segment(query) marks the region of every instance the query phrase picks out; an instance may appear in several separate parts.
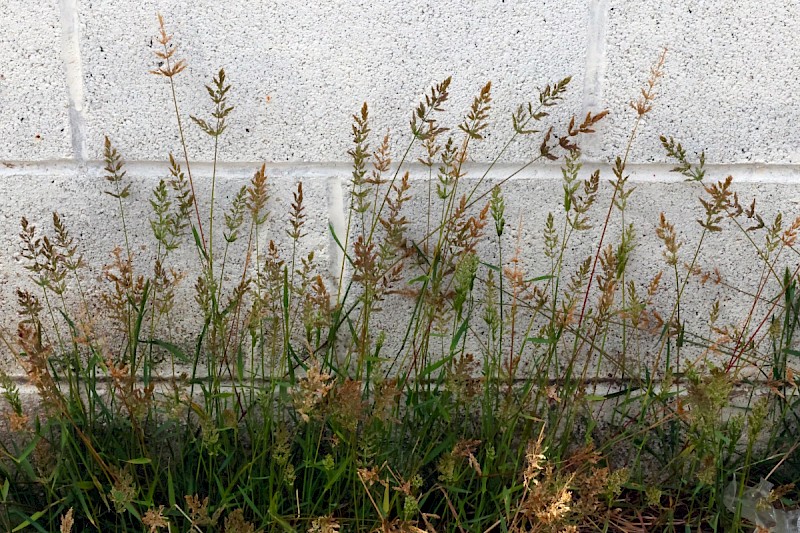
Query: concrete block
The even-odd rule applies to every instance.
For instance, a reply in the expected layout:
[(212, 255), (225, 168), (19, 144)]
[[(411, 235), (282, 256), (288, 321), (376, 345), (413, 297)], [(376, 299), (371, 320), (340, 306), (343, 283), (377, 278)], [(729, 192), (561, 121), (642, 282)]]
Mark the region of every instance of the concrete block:
[(762, 2), (734, 0), (710, 3), (683, 0), (671, 3), (612, 0), (608, 3), (608, 20), (603, 97), (612, 114), (606, 126), (604, 143), (590, 155), (605, 160), (623, 155), (634, 120), (634, 114), (627, 104), (636, 99), (663, 47), (669, 48), (664, 76), (658, 86), (653, 110), (641, 127), (631, 155), (631, 162), (662, 162), (667, 159), (658, 139), (660, 134), (671, 135), (680, 140), (690, 153), (705, 150), (709, 163), (798, 163), (800, 155), (793, 131), (800, 114), (792, 99), (800, 87), (798, 57), (800, 46), (795, 37), (799, 28), (796, 6), (777, 0)]
[[(580, 109), (582, 71), (586, 53), (587, 16), (581, 0), (505, 3), (483, 0), (466, 5), (462, 2), (370, 2), (256, 3), (237, 0), (229, 2), (174, 3), (162, 13), (189, 68), (174, 79), (192, 157), (207, 161), (213, 157), (213, 144), (188, 119), (189, 114), (208, 118), (211, 106), (203, 86), (223, 66), (231, 83), (230, 101), (235, 107), (220, 149), (221, 160), (315, 162), (347, 161), (351, 140), (351, 117), (366, 100), (372, 108), (372, 131), (381, 136), (389, 129), (400, 152), (408, 143), (411, 112), (431, 85), (452, 75), (451, 97), (443, 123), (455, 129), (485, 81), (493, 81), (494, 109), (487, 141), (473, 154), (476, 160), (491, 160), (511, 135), (510, 111), (538, 97), (537, 87), (574, 75), (566, 105), (553, 112), (552, 120), (559, 125)], [(157, 28), (156, 11), (163, 8), (156, 1), (81, 0), (79, 4), (86, 89), (87, 147), (91, 158), (100, 158), (103, 134), (114, 135), (129, 159), (142, 160), (163, 159), (168, 151), (180, 151), (168, 82), (147, 72), (153, 68)], [(504, 158), (526, 161), (539, 145), (527, 140), (514, 145)]]
[(3, 110), (0, 121), (0, 161), (64, 159), (72, 156), (71, 134), (68, 109), (68, 97), (61, 43), (62, 30), (57, 2), (32, 3), (19, 0), (10, 0), (0, 3), (0, 55), (2, 62), (0, 69), (0, 106)]

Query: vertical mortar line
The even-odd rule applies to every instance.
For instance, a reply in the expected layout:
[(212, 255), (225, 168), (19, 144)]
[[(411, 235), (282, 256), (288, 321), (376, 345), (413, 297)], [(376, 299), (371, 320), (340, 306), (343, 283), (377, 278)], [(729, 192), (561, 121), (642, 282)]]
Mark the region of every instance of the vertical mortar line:
[[(336, 236), (344, 246), (346, 238), (346, 221), (342, 177), (337, 171), (334, 175), (328, 178), (328, 221)], [(329, 229), (328, 234), (329, 266), (329, 272), (333, 281), (338, 282), (344, 260), (344, 255)]]
[(62, 30), (61, 34), (62, 56), (64, 62), (66, 83), (67, 87), (73, 156), (80, 166), (84, 165), (87, 159), (85, 132), (84, 95), (83, 72), (80, 51), (80, 31), (77, 0), (59, 0), (60, 15)]
[[(603, 87), (605, 79), (607, 63), (606, 47), (609, 5), (609, 0), (589, 0), (588, 15), (587, 50), (583, 94), (582, 116), (588, 113), (598, 113), (604, 109), (604, 103)], [(582, 144), (585, 152), (592, 158), (596, 158), (602, 145), (604, 127), (600, 126), (595, 134), (589, 135), (584, 138)]]

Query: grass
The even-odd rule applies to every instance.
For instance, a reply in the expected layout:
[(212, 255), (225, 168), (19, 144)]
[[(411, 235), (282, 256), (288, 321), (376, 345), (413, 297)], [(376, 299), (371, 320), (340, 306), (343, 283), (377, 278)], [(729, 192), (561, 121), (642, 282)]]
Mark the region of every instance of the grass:
[[(410, 132), (398, 147), (385, 135), (373, 150), (368, 105), (353, 116), (352, 173), (345, 233), (331, 232), (343, 257), (338, 279), (332, 280), (305, 245), (307, 216), (303, 185), (298, 183), (287, 213), (268, 215), (270, 181), (262, 165), (221, 213), (215, 196), (219, 141), (234, 110), (224, 69), (209, 84), (210, 117), (182, 121), (175, 86), (184, 68), (161, 17), (157, 74), (166, 78), (184, 153), (168, 157), (169, 176), (151, 191), (153, 257), (136, 257), (125, 215), (131, 187), (122, 156), (108, 138), (103, 149), (109, 194), (118, 206), (124, 241), (103, 269), (108, 325), (91, 317), (84, 260), (63, 216), (54, 212), (52, 229), (44, 231), (22, 218), (19, 246), (34, 284), (18, 290), (19, 329), (2, 332), (2, 341), (39, 393), (38, 409), (25, 407), (15, 379), (2, 374), (8, 433), (0, 461), (0, 524), (7, 531), (305, 531), (309, 532), (740, 531), (796, 505), (798, 406), (794, 363), (800, 302), (796, 243), (800, 219), (786, 225), (779, 214), (771, 223), (735, 194), (731, 178), (708, 183), (702, 153), (695, 162), (675, 139), (662, 137), (663, 148), (699, 195), (699, 238), (687, 243), (662, 213), (652, 237), (629, 222), (628, 205), (637, 199), (626, 170), (630, 148), (654, 102), (666, 55), (659, 57), (633, 108), (630, 139), (608, 179), (583, 169), (579, 145), (607, 115), (606, 111), (550, 126), (550, 110), (565, 98), (570, 78), (548, 85), (514, 113), (508, 140), (484, 174), (466, 178), (470, 149), (483, 140), (492, 107), (491, 83), (480, 89), (462, 123), (449, 127), (438, 122), (449, 96), (450, 78), (432, 87), (412, 113)], [(699, 265), (701, 250), (721, 232), (744, 235), (759, 279), (755, 290), (733, 287), (753, 299), (743, 323), (721, 324), (719, 301), (697, 325), (681, 314), (688, 294), (722, 278)], [(544, 222), (541, 256), (550, 266), (545, 272), (526, 272), (520, 243), (507, 228), (503, 184), (527, 166), (546, 162), (561, 164), (563, 193)], [(208, 213), (201, 213), (183, 130), (192, 123), (210, 137), (215, 150)], [(487, 177), (507, 148), (526, 138), (537, 146), (534, 157), (501, 181)], [(662, 271), (640, 280), (632, 267), (639, 242), (654, 237), (663, 250)], [(182, 247), (192, 248), (198, 262), (192, 272), (177, 272), (174, 252)], [(191, 340), (167, 335), (186, 314), (199, 317)], [(598, 235), (591, 255), (574, 256), (572, 243), (593, 231)], [(430, 171), (426, 182), (414, 182), (406, 168), (416, 160)], [(194, 302), (179, 301), (187, 275), (194, 276)], [(752, 488), (763, 478), (777, 485), (752, 502)], [(285, 221), (285, 239), (268, 234), (274, 216)], [(424, 222), (411, 223), (410, 207), (425, 214)]]

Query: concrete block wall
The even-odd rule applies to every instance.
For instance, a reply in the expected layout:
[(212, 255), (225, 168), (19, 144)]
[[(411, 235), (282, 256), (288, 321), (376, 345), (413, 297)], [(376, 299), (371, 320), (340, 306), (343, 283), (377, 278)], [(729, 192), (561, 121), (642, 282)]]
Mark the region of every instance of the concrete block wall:
[[(309, 246), (332, 272), (337, 272), (339, 256), (327, 226), (342, 230), (350, 173), (351, 117), (365, 100), (370, 105), (374, 147), (385, 131), (392, 135), (395, 158), (408, 143), (410, 111), (433, 83), (454, 76), (445, 121), (454, 128), (483, 83), (493, 81), (492, 125), (466, 169), (478, 177), (511, 135), (510, 113), (520, 104), (537, 99), (537, 87), (572, 75), (566, 100), (549, 119), (563, 128), (570, 116), (609, 109), (609, 117), (583, 145), (585, 170), (601, 168), (603, 178), (612, 178), (608, 163), (625, 152), (634, 117), (627, 103), (636, 98), (663, 46), (670, 49), (653, 111), (642, 124), (629, 156), (631, 180), (637, 186), (630, 215), (650, 240), (636, 251), (643, 280), (657, 271), (661, 248), (651, 239), (659, 211), (666, 211), (687, 243), (697, 241), (700, 186), (681, 182), (657, 141), (660, 134), (675, 135), (691, 154), (705, 149), (710, 181), (733, 174), (744, 198), (756, 197), (769, 213), (780, 209), (793, 220), (800, 204), (800, 144), (794, 131), (800, 112), (795, 96), (800, 90), (800, 4), (786, 0), (677, 0), (669, 3), (628, 0), (417, 0), (370, 2), (360, 0), (278, 1), (61, 0), (49, 3), (6, 0), (0, 4), (0, 238), (0, 304), (5, 310), (0, 326), (14, 329), (15, 287), (28, 282), (16, 244), (20, 215), (43, 227), (54, 209), (62, 213), (94, 269), (90, 291), (100, 291), (100, 267), (123, 238), (112, 199), (104, 194), (102, 152), (104, 136), (109, 136), (126, 160), (133, 193), (128, 202), (137, 252), (143, 259), (152, 253), (147, 198), (159, 179), (167, 177), (167, 155), (182, 151), (168, 83), (153, 74), (158, 12), (162, 13), (188, 68), (176, 78), (177, 93), (202, 202), (207, 206), (213, 144), (187, 120), (189, 115), (208, 116), (211, 109), (203, 86), (223, 66), (232, 85), (230, 126), (221, 143), (218, 170), (220, 206), (265, 162), (270, 179), (271, 236), (283, 242), (282, 217), (298, 180), (304, 184), (309, 216)], [(541, 264), (541, 228), (547, 212), (559, 210), (561, 171), (556, 164), (534, 164), (515, 176), (508, 189), (511, 233), (531, 271)], [(718, 260), (726, 276), (750, 289), (757, 279), (743, 238), (727, 233), (711, 244), (703, 260)], [(535, 156), (539, 141), (523, 140), (512, 145), (493, 169), (488, 182), (509, 175)], [(747, 301), (729, 293), (721, 298), (732, 322), (741, 316)], [(408, 165), (416, 182), (426, 179), (420, 165)], [(590, 250), (598, 235), (590, 232), (578, 246)], [(698, 314), (710, 305), (711, 297), (694, 301)], [(194, 252), (187, 246), (184, 261), (191, 264)], [(524, 229), (518, 242), (515, 234), (518, 220)]]

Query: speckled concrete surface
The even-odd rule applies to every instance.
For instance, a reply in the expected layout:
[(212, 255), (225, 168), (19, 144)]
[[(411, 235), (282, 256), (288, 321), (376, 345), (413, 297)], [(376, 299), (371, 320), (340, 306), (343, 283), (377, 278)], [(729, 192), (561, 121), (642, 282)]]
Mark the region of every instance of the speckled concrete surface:
[[(233, 86), (230, 94), (237, 107), (221, 156), (230, 161), (346, 161), (350, 140), (350, 116), (367, 100), (373, 109), (373, 130), (406, 137), (411, 110), (432, 84), (452, 75), (450, 115), (455, 121), (464, 113), (483, 84), (493, 80), (497, 129), (478, 157), (485, 159), (496, 153), (510, 130), (510, 114), (518, 105), (538, 98), (537, 87), (574, 74), (571, 109), (556, 114), (560, 121), (580, 110), (582, 74), (587, 44), (587, 15), (582, 0), (504, 3), (497, 0), (383, 3), (369, 2), (263, 2), (259, 8), (244, 0), (158, 3), (152, 0), (82, 0), (79, 6), (82, 23), (81, 51), (85, 68), (87, 140), (91, 157), (98, 157), (104, 132), (116, 136), (131, 159), (154, 159), (178, 148), (166, 82), (147, 73), (153, 66), (157, 22), (154, 14), (160, 8), (189, 68), (176, 79), (179, 101), (185, 114), (208, 116), (209, 106), (203, 85), (223, 66)], [(192, 126), (189, 133), (193, 157), (211, 159), (210, 143)], [(515, 159), (526, 157), (519, 150), (508, 156)]]
[(800, 111), (795, 96), (800, 88), (800, 42), (796, 39), (800, 26), (800, 4), (783, 0), (707, 2), (688, 1), (670, 2), (638, 2), (626, 0), (609, 0), (605, 65), (602, 83), (603, 100), (612, 113), (602, 147), (595, 155), (606, 160), (624, 149), (631, 124), (626, 108), (629, 102), (638, 95), (632, 89), (646, 81), (649, 67), (657, 58), (661, 47), (669, 48), (665, 72), (654, 108), (632, 153), (633, 160), (639, 162), (663, 162), (665, 157), (658, 143), (658, 134), (675, 135), (692, 151), (705, 150), (709, 161), (717, 163), (800, 163), (800, 151), (794, 130)]
[(44, 160), (68, 158), (72, 156), (71, 134), (64, 62), (62, 55), (62, 27), (58, 5), (54, 2), (28, 2), (24, 0), (8, 0), (0, 3), (0, 107), (0, 160)]

